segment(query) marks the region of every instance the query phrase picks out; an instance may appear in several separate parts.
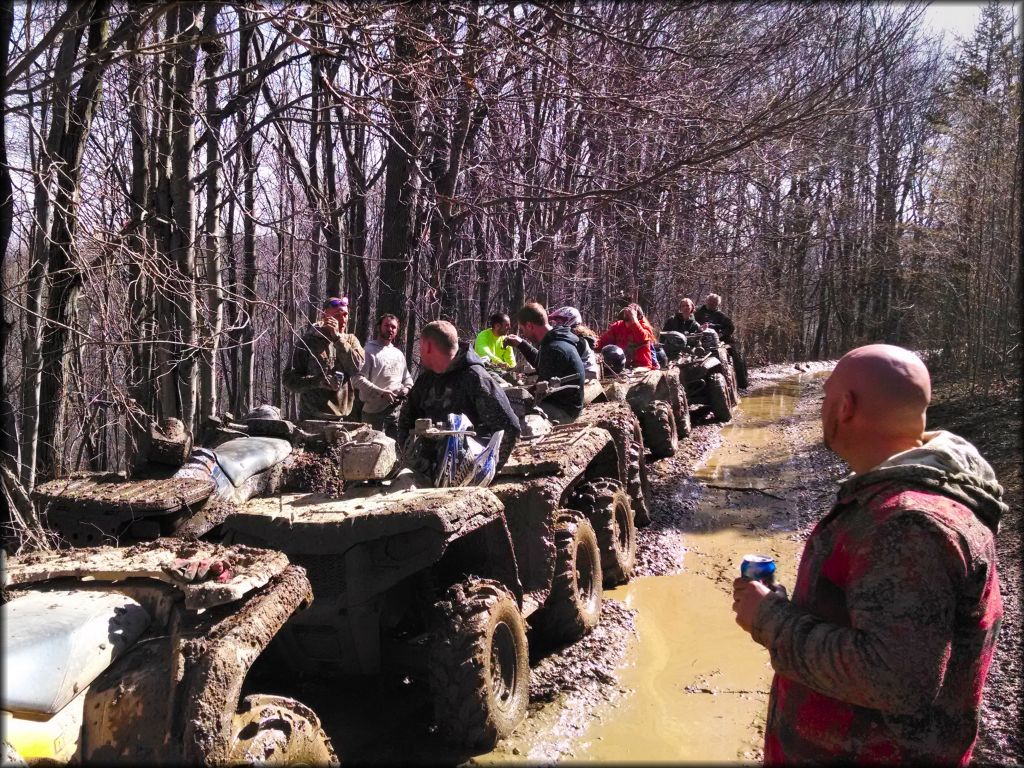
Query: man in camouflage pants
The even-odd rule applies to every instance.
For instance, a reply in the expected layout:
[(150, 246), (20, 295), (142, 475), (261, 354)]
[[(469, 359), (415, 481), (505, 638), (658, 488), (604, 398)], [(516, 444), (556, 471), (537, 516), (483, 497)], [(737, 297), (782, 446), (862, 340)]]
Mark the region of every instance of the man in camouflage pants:
[(976, 738), (982, 692), (1003, 612), (996, 570), (995, 535), (1006, 508), (992, 469), (969, 442), (948, 432), (923, 432), (931, 385), (926, 367), (913, 353), (898, 347), (878, 344), (855, 349), (842, 358), (825, 384), (822, 422), (826, 446), (848, 462), (854, 473), (841, 484), (836, 505), (815, 527), (805, 547), (791, 601), (758, 582), (735, 580), (733, 608), (737, 623), (769, 651), (775, 675), (769, 700), (764, 763), (878, 763), (963, 765), (969, 762)]

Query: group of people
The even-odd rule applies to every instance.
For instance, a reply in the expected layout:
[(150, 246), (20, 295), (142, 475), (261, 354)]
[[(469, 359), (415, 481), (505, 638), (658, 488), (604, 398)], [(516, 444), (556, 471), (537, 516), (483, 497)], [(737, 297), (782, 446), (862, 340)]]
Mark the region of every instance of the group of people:
[(460, 342), (457, 329), (448, 321), (434, 321), (423, 326), (419, 339), (420, 375), (413, 381), (403, 352), (393, 345), (401, 325), (393, 313), (379, 316), (373, 337), (364, 349), (355, 335), (345, 332), (350, 310), (347, 298), (329, 298), (323, 305), (322, 316), (295, 346), (291, 362), (284, 375), (284, 385), (299, 396), (300, 419), (351, 418), (359, 400), (362, 420), (405, 444), (419, 417), (441, 422), (451, 413), (467, 415), (479, 437), (486, 439), (500, 430), (504, 433), (498, 458), (500, 467), (507, 459), (520, 432), (520, 423), (500, 385), (488, 372), (483, 361), (505, 368), (514, 367), (516, 351), (536, 369), (539, 380), (570, 379), (575, 384), (551, 395), (542, 405), (555, 422), (569, 422), (580, 415), (583, 405), (583, 384), (589, 376), (596, 375), (592, 344), (572, 331), (578, 327), (585, 334), (578, 312), (558, 314), (559, 325), (553, 325), (542, 305), (529, 302), (518, 314), (520, 336), (509, 333), (511, 323), (506, 314), (491, 317), (491, 326), (479, 335), (473, 348)]
[[(583, 407), (583, 385), (598, 376), (602, 364), (617, 372), (626, 367), (658, 369), (657, 334), (638, 303), (628, 304), (605, 332), (599, 335), (584, 324), (579, 310), (567, 305), (548, 313), (540, 303), (529, 302), (517, 313), (518, 334), (511, 333), (511, 318), (503, 312), (490, 316), (488, 326), (476, 335), (472, 346), (460, 344), (456, 328), (445, 320), (428, 323), (421, 332), (419, 352), (423, 371), (414, 384), (404, 353), (393, 344), (401, 327), (399, 317), (389, 313), (378, 316), (373, 338), (363, 347), (356, 335), (346, 331), (350, 308), (346, 297), (331, 297), (323, 303), (322, 316), (295, 346), (290, 367), (284, 373), (284, 385), (299, 396), (300, 419), (356, 417), (402, 442), (418, 418), (429, 417), (437, 421), (456, 411), (468, 415), (480, 435), (503, 429), (508, 440), (501, 453), (506, 458), (519, 427), (504, 394), (487, 373), (485, 365), (508, 370), (517, 368), (517, 355), (535, 369), (540, 380), (565, 380), (571, 384), (547, 397), (541, 405), (553, 422), (566, 423), (578, 417)], [(677, 314), (667, 320), (665, 330), (697, 331), (712, 327), (726, 340), (733, 340), (734, 324), (719, 308), (720, 296), (710, 293), (694, 318), (694, 302), (683, 298)], [(746, 386), (745, 368), (739, 385)]]
[[(825, 385), (822, 420), (825, 445), (848, 462), (854, 473), (843, 482), (835, 507), (816, 525), (806, 544), (791, 598), (756, 581), (735, 580), (733, 608), (737, 623), (768, 651), (776, 673), (770, 696), (765, 737), (765, 763), (880, 762), (964, 764), (970, 759), (977, 733), (982, 692), (1003, 613), (996, 570), (995, 537), (1006, 505), (992, 469), (969, 442), (947, 432), (925, 432), (925, 414), (930, 398), (930, 379), (924, 363), (909, 350), (877, 343), (851, 351), (840, 360)], [(601, 337), (588, 330), (576, 309), (567, 306), (548, 314), (542, 305), (531, 301), (518, 312), (518, 334), (513, 335), (509, 316), (496, 313), (471, 347), (446, 320), (427, 323), (418, 343), (422, 372), (413, 382), (403, 354), (392, 344), (400, 328), (397, 317), (383, 314), (365, 351), (354, 335), (345, 332), (349, 304), (344, 298), (326, 301), (322, 319), (297, 347), (285, 383), (299, 394), (302, 418), (350, 414), (357, 391), (363, 403), (362, 419), (393, 433), (403, 444), (419, 417), (439, 421), (450, 413), (465, 413), (484, 438), (503, 430), (498, 466), (506, 461), (520, 433), (520, 424), (499, 384), (484, 365), (515, 368), (517, 353), (536, 368), (540, 379), (572, 377), (585, 382), (596, 350), (618, 341), (635, 364), (652, 366), (649, 325), (637, 305), (630, 305)], [(686, 334), (712, 328), (728, 339), (735, 329), (713, 293), (699, 310), (686, 298), (664, 327)], [(557, 393), (543, 404), (555, 421), (571, 421), (583, 410), (583, 386)]]

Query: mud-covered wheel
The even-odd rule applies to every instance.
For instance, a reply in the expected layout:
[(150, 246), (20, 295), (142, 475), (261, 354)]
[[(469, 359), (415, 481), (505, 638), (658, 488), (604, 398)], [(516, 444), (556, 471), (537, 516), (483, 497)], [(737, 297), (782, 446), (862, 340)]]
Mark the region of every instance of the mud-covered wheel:
[(733, 410), (739, 404), (739, 393), (734, 366), (731, 359), (731, 355), (728, 351), (722, 365), (726, 382), (726, 390), (730, 406)]
[(645, 447), (639, 425), (635, 424), (633, 439), (629, 442), (627, 453), (627, 491), (631, 499), (634, 512), (635, 525), (641, 527), (648, 526), (651, 522), (649, 503), (652, 497), (650, 483), (644, 458)]
[(340, 764), (316, 714), (310, 709), (296, 700), (284, 697), (265, 695), (252, 695), (244, 698), (232, 721), (231, 741), (226, 763), (232, 765), (305, 765), (312, 766)]
[(689, 413), (689, 407), (684, 388), (682, 387), (679, 375), (673, 376), (665, 374), (664, 379), (666, 384), (667, 394), (666, 399), (671, 406), (675, 422), (678, 439), (684, 439), (691, 431), (691, 425)]
[(678, 447), (678, 439), (675, 419), (670, 404), (663, 400), (655, 400), (650, 405), (641, 415), (645, 443), (655, 458), (666, 458), (674, 455)]
[(529, 695), (529, 676), (528, 651), (525, 624), (514, 596), (506, 587), (493, 580), (471, 578), (453, 585), (438, 605), (438, 619), (430, 655), (429, 682), (434, 705), (435, 721), (441, 734), (452, 744), (474, 750), (490, 750), (525, 718)]
[(720, 422), (727, 422), (731, 420), (732, 416), (731, 409), (727, 392), (727, 384), (724, 375), (716, 372), (709, 376), (707, 382), (707, 392), (709, 404), (716, 419)]
[(692, 432), (692, 426), (689, 408), (689, 403), (684, 389), (680, 385), (676, 389), (678, 407), (676, 414), (676, 425), (677, 433), (680, 439), (687, 437)]
[(556, 517), (554, 533), (556, 564), (550, 592), (544, 604), (531, 621), (547, 642), (554, 645), (575, 642), (599, 624), (603, 594), (602, 583), (602, 558), (598, 537), (590, 521), (582, 513), (572, 510), (559, 510)]
[(628, 582), (634, 569), (636, 556), (636, 535), (634, 515), (628, 494), (619, 482), (605, 477), (582, 484), (573, 494), (570, 504), (586, 516), (595, 530), (600, 551), (603, 580), (603, 584), (608, 587)]

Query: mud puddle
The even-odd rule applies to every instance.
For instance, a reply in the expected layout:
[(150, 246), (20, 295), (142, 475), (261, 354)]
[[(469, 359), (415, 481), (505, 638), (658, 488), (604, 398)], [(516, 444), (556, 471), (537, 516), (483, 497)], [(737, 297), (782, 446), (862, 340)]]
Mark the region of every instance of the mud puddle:
[[(744, 553), (759, 552), (775, 556), (782, 582), (792, 584), (801, 545), (792, 511), (795, 489), (801, 487), (792, 468), (791, 438), (785, 431), (797, 422), (796, 407), (809, 376), (793, 376), (764, 387), (745, 397), (733, 422), (721, 429), (721, 443), (692, 474), (704, 487), (695, 512), (677, 527), (685, 545), (681, 572), (644, 577), (604, 594), (607, 599), (618, 601), (634, 614), (635, 632), (616, 675), (621, 696), (589, 711), (575, 739), (563, 733), (557, 744), (547, 743), (536, 733), (514, 735), (515, 751), (499, 748), (501, 759), (605, 761), (682, 762), (756, 761), (761, 758), (765, 712), (772, 673), (767, 652), (736, 626), (731, 609), (731, 583)], [(559, 724), (558, 703), (530, 717), (538, 723)]]

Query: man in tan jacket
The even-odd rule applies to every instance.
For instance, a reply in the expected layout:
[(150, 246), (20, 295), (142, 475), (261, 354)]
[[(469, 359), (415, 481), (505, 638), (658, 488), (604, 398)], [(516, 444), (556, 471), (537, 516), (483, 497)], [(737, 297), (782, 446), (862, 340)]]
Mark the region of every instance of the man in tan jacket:
[(348, 298), (331, 297), (324, 302), (321, 320), (310, 328), (295, 346), (290, 367), (284, 372), (283, 383), (291, 391), (299, 395), (299, 420), (346, 417), (351, 414), (355, 401), (354, 378), (358, 376), (364, 362), (364, 351), (357, 337), (345, 331), (349, 313)]

